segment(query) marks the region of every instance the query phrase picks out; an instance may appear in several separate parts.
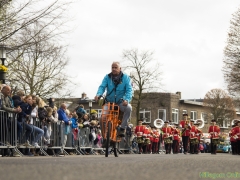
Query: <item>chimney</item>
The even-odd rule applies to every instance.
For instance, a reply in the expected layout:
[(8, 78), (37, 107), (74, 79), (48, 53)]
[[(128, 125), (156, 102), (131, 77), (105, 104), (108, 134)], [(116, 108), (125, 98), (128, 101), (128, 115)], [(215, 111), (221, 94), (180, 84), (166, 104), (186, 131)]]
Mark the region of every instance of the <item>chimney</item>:
[(87, 95), (87, 94), (83, 92), (82, 95), (81, 99), (85, 99)]
[(179, 91), (175, 93), (178, 94), (181, 100), (181, 92)]

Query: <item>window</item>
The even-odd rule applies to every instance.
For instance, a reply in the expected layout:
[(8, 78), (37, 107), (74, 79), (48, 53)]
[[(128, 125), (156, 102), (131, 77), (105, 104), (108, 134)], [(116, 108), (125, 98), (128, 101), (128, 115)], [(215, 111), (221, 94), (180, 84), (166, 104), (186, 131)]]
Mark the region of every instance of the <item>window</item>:
[(144, 111), (146, 110), (138, 112), (140, 113), (140, 119), (143, 119), (143, 122), (151, 123), (151, 111)]
[(197, 112), (195, 111), (191, 111), (191, 116), (190, 116), (192, 120), (196, 120), (197, 118)]
[(159, 109), (158, 112), (158, 119), (163, 119), (161, 120), (166, 121), (166, 109)]
[(174, 109), (173, 107), (172, 112), (172, 122), (177, 123), (178, 123), (178, 109)]
[(201, 115), (201, 119), (205, 121), (204, 122), (206, 125), (208, 123), (207, 119), (208, 121), (207, 114), (207, 113), (202, 112)]
[(230, 120), (226, 119), (222, 120), (221, 118), (218, 118), (218, 122), (220, 123), (218, 123), (221, 128), (228, 128), (230, 125)]

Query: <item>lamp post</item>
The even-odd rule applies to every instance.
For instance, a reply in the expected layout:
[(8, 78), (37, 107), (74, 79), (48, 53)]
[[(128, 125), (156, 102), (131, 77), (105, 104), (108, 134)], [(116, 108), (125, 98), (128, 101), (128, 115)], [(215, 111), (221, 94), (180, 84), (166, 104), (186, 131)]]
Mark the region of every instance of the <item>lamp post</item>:
[[(8, 49), (7, 46), (3, 45), (5, 44), (0, 44), (0, 58), (2, 62), (2, 65), (4, 65), (4, 61), (6, 60), (6, 50)], [(5, 77), (4, 77), (1, 79), (0, 80), (2, 80), (2, 83), (5, 84)]]
[(89, 111), (90, 109), (89, 113), (90, 117), (89, 115), (91, 121), (91, 112), (92, 104), (92, 100), (89, 100)]

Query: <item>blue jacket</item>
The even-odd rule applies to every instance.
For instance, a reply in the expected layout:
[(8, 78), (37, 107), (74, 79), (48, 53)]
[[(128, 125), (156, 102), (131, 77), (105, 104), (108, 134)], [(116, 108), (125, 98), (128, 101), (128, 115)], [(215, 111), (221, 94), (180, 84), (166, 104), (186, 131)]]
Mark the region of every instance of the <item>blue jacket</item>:
[[(115, 89), (115, 85), (111, 78), (111, 77), (108, 73), (104, 78), (101, 85), (99, 86), (96, 97), (97, 96), (102, 96), (106, 89), (107, 91), (107, 95), (106, 100), (109, 102), (113, 102), (119, 104), (123, 101), (121, 99), (128, 101), (129, 104), (132, 99), (132, 96), (133, 92), (131, 82), (131, 80), (129, 76), (125, 74), (123, 74), (121, 78), (121, 82), (117, 85), (116, 91), (115, 93), (114, 87)], [(116, 98), (115, 96), (116, 94)]]
[(22, 102), (18, 104), (22, 110), (19, 114), (18, 112), (18, 116), (17, 120), (20, 122), (24, 121), (23, 120), (24, 117), (25, 119), (28, 114), (30, 116), (31, 115), (32, 107), (32, 106), (27, 103)]
[(64, 121), (66, 125), (69, 125), (69, 119), (66, 114), (64, 110), (61, 108), (57, 111), (58, 115), (58, 120)]
[(72, 130), (74, 128), (78, 128), (78, 122), (76, 118), (73, 117), (69, 120), (72, 121)]

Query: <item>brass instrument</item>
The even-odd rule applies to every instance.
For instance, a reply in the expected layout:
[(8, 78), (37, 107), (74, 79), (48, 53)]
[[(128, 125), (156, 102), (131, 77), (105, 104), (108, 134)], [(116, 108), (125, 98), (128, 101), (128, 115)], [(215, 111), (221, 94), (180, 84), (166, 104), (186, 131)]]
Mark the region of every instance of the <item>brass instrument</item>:
[(196, 121), (196, 123), (200, 123), (200, 126), (199, 124), (198, 129), (202, 129), (204, 126), (205, 125), (204, 120), (200, 119), (196, 119), (198, 120), (195, 120), (194, 124)]
[(163, 127), (164, 123), (165, 122), (161, 119), (157, 119), (155, 120), (154, 121), (154, 126), (157, 128), (161, 129)]

